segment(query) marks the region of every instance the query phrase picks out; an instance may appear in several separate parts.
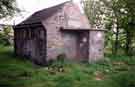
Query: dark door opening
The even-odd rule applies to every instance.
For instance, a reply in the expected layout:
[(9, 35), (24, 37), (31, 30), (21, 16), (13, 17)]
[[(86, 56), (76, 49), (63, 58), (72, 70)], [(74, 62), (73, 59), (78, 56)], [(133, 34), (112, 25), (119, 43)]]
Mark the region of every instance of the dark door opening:
[(77, 57), (81, 59), (79, 60), (87, 60), (88, 59), (89, 51), (89, 32), (87, 31), (80, 31), (82, 32), (78, 32), (77, 37), (78, 37), (77, 40)]
[(64, 50), (67, 57), (74, 60), (81, 60), (79, 61), (83, 60), (87, 60), (88, 59), (89, 51), (89, 31), (79, 30), (81, 31), (77, 30), (64, 30), (63, 32), (62, 30), (62, 34), (64, 45)]

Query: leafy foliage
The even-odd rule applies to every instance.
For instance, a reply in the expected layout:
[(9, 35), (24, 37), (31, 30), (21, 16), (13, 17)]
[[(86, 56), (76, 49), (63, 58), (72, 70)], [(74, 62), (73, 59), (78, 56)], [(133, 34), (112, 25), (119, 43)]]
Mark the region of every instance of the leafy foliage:
[(83, 0), (84, 2), (84, 7), (87, 17), (88, 15), (89, 20), (92, 25), (100, 26), (101, 24), (102, 28), (104, 28), (108, 30), (108, 33), (106, 35), (106, 44), (107, 48), (111, 48), (112, 49), (112, 53), (118, 54), (120, 48), (121, 49), (126, 51), (124, 52), (128, 55), (133, 55), (133, 49), (131, 48), (135, 48), (135, 46), (132, 44), (135, 44), (134, 37), (135, 39), (135, 16), (135, 0)]
[(17, 7), (15, 1), (16, 0), (0, 0), (0, 19), (8, 16), (13, 16), (15, 13), (20, 11)]
[(5, 26), (1, 32), (0, 33), (0, 43), (6, 45), (11, 45), (10, 39), (14, 38), (13, 37), (13, 30), (11, 26)]

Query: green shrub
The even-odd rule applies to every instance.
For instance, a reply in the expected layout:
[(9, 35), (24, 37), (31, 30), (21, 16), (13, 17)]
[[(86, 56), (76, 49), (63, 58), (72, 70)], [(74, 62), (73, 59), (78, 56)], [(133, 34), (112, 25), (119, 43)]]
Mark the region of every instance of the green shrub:
[(1, 32), (0, 33), (0, 43), (4, 45), (10, 45), (11, 44), (9, 40), (12, 36), (13, 37), (14, 36), (10, 34), (13, 34), (13, 30), (11, 26), (5, 26)]
[(4, 34), (0, 33), (0, 43), (4, 45), (7, 45), (8, 44), (8, 40), (6, 38)]

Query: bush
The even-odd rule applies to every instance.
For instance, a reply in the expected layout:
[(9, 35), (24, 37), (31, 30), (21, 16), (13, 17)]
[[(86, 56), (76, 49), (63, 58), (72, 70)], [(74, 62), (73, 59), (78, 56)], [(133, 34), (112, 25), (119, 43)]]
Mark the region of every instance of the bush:
[(13, 30), (11, 26), (5, 26), (1, 32), (0, 33), (0, 43), (4, 45), (11, 45), (11, 41), (10, 40), (13, 36), (13, 31), (11, 30)]
[(10, 45), (10, 44), (8, 40), (4, 34), (0, 33), (0, 43), (4, 45)]

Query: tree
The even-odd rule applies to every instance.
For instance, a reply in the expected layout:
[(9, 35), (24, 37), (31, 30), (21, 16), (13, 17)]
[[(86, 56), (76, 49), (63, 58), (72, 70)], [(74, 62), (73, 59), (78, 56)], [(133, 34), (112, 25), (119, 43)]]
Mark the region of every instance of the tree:
[[(106, 39), (106, 43), (108, 43), (108, 41), (111, 41), (111, 45), (114, 44), (116, 45), (115, 46), (111, 46), (112, 48), (112, 49), (113, 53), (117, 53), (118, 43), (118, 30), (117, 26), (114, 26), (118, 24), (117, 21), (116, 15), (113, 10), (112, 7), (115, 2), (116, 1), (111, 0), (113, 1), (101, 0), (84, 0), (84, 8), (86, 15), (87, 15), (89, 20), (92, 25), (97, 26), (102, 26), (102, 28), (106, 28), (108, 29), (108, 33)], [(114, 36), (115, 34), (115, 40), (114, 39), (113, 41)], [(112, 34), (110, 38), (110, 36), (111, 32), (113, 35)], [(113, 48), (114, 48), (116, 49), (113, 50)], [(113, 29), (115, 28), (116, 30)], [(115, 41), (115, 43), (113, 42)]]
[(0, 19), (8, 16), (13, 16), (15, 13), (21, 11), (16, 7), (16, 3), (15, 0), (0, 0)]
[(135, 32), (135, 0), (84, 0), (84, 8), (87, 15), (90, 21), (90, 23), (94, 24), (94, 25), (98, 23), (98, 25), (102, 25), (105, 26), (106, 29), (108, 29), (107, 40), (106, 38), (107, 44), (110, 40), (112, 44), (112, 46), (111, 46), (113, 50), (112, 50), (114, 54), (116, 54), (118, 53), (118, 49), (122, 48), (122, 49), (124, 48), (126, 54), (129, 55), (131, 54), (133, 46), (132, 44), (135, 44), (134, 40), (133, 40)]

